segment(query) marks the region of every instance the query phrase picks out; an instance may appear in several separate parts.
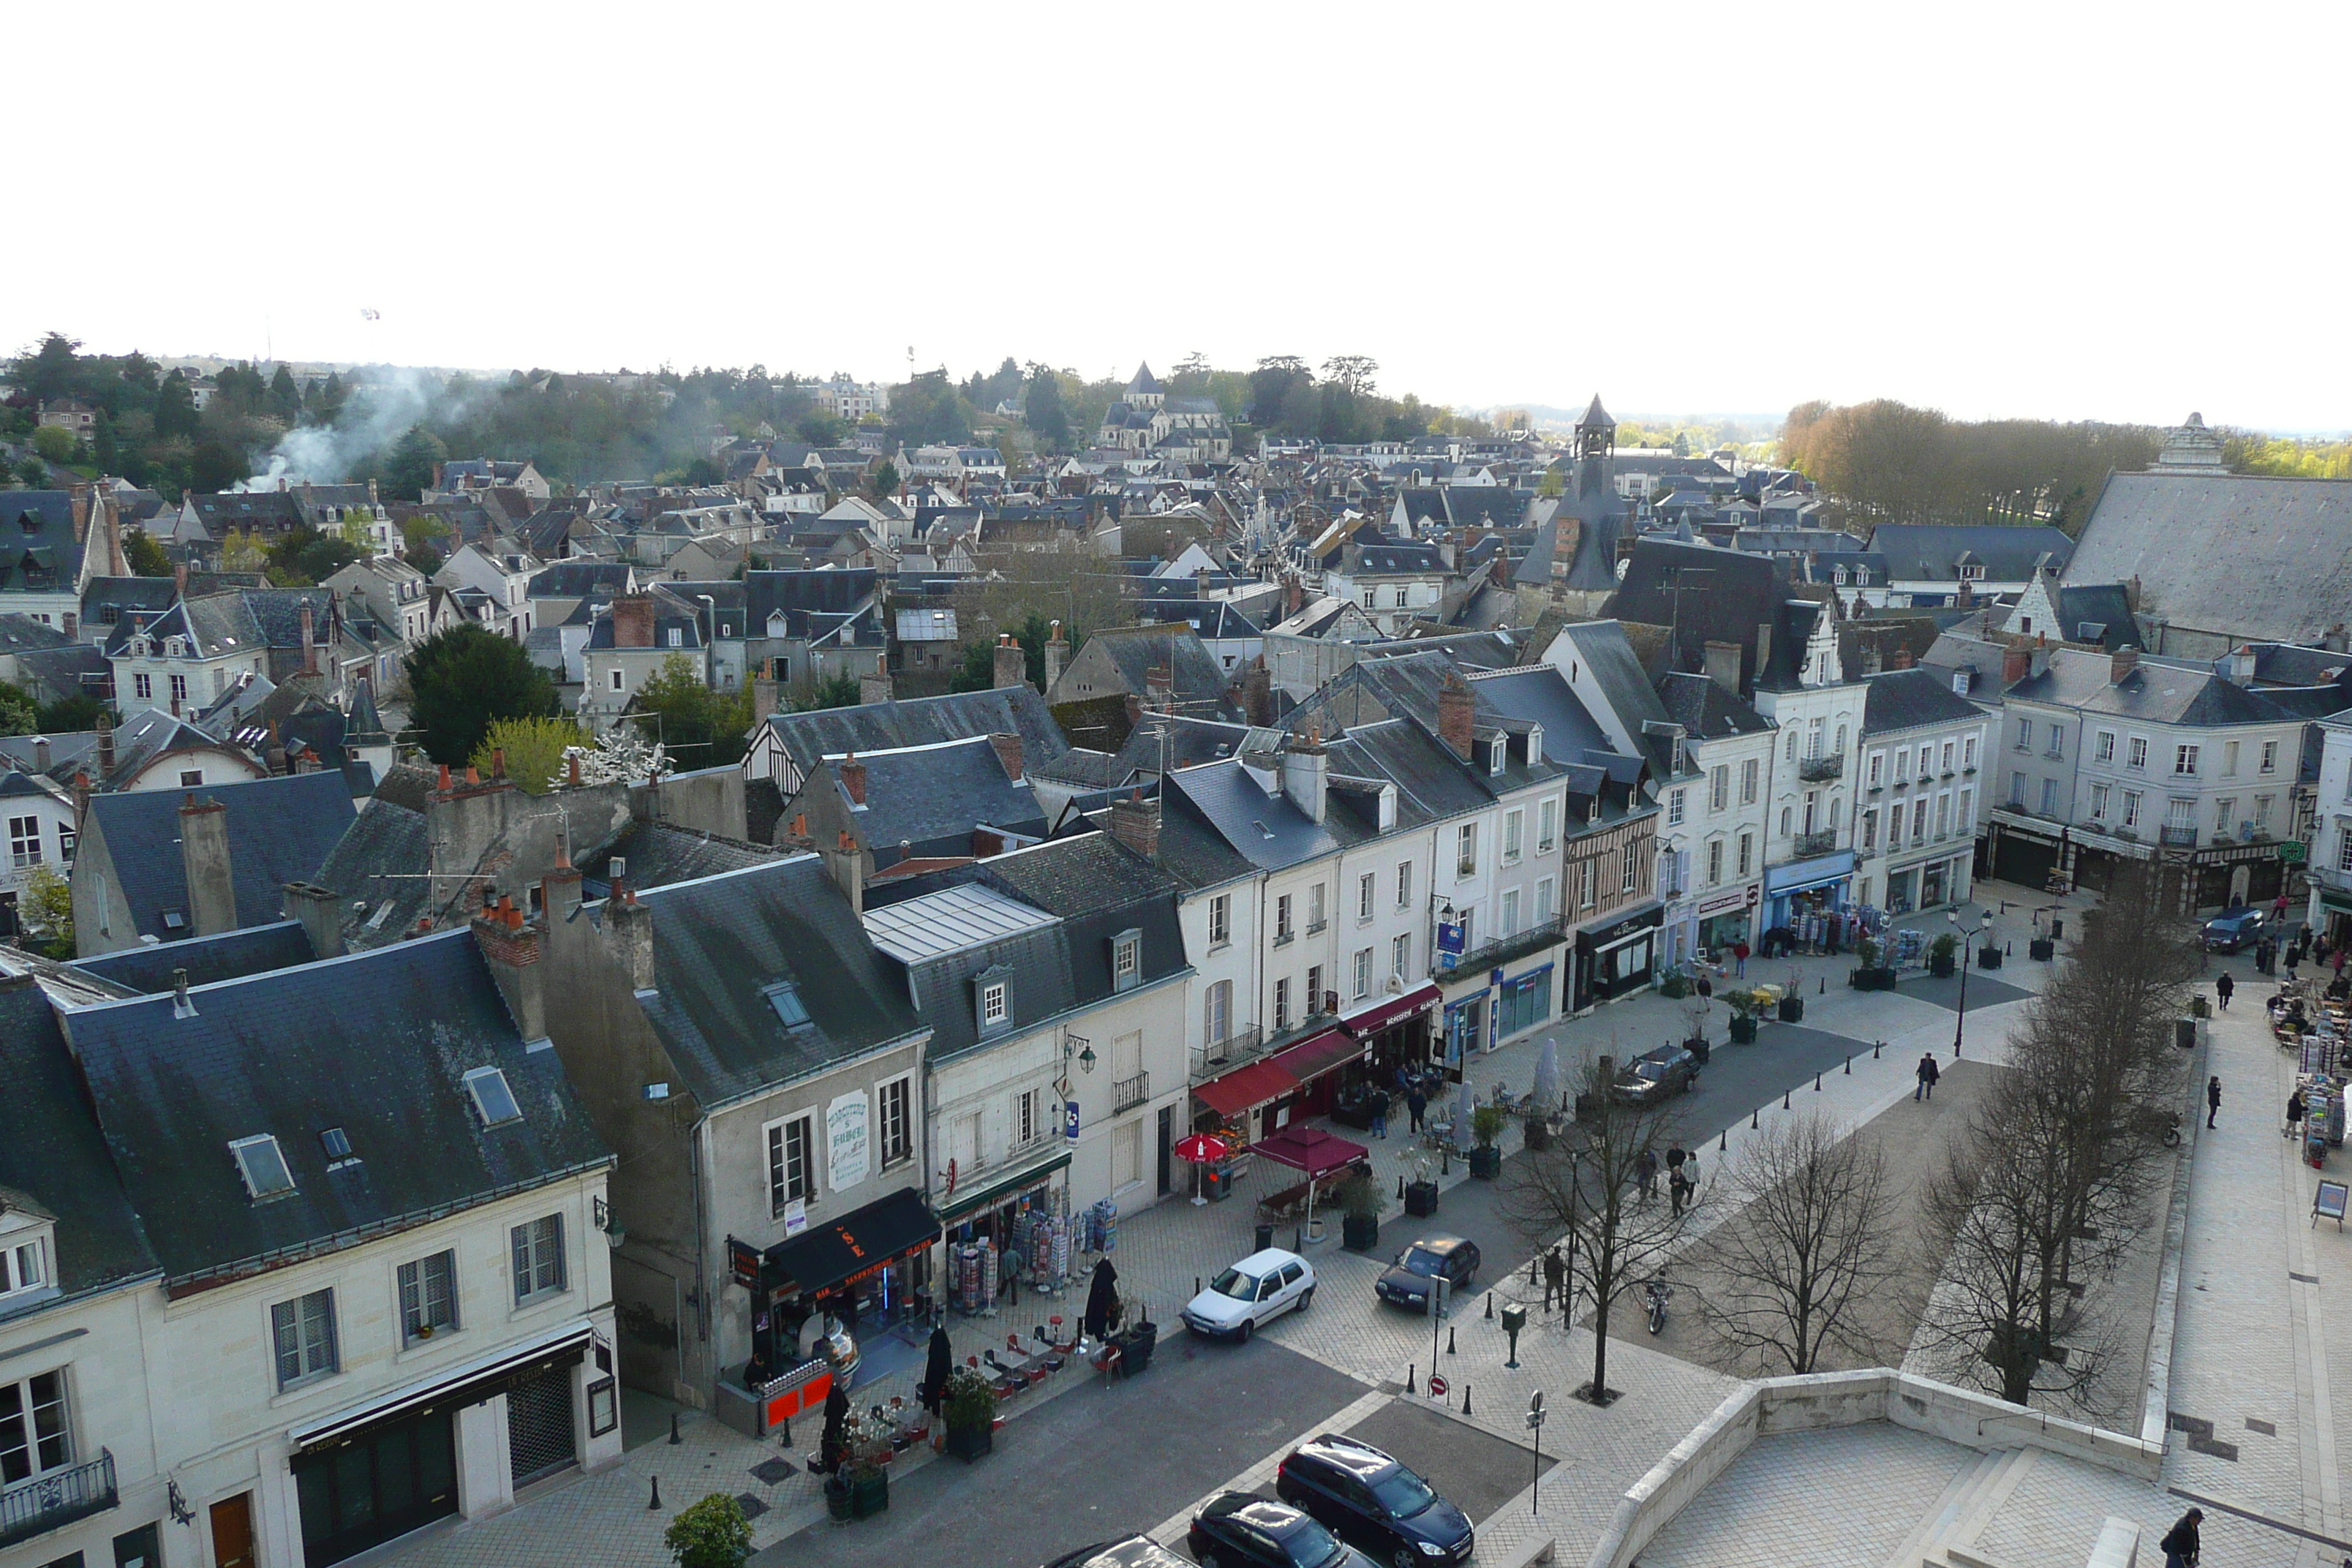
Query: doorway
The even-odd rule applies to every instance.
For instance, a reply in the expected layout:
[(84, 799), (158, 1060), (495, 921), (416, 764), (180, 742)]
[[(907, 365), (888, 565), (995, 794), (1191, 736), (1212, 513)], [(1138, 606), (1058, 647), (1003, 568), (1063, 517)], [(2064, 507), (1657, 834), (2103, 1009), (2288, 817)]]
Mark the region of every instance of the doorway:
[(559, 1367), (509, 1390), (507, 1398), (511, 1480), (518, 1489), (575, 1463), (578, 1455), (573, 1418), (571, 1368)]
[(307, 1568), (322, 1568), (457, 1511), (453, 1421), (446, 1409), (428, 1409), (410, 1418), (367, 1429), (341, 1443), (305, 1453), (292, 1462)]
[(1174, 1135), (1172, 1124), (1174, 1107), (1162, 1106), (1158, 1113), (1157, 1193), (1164, 1197), (1172, 1192), (1171, 1148)]
[(209, 1510), (215, 1568), (254, 1568), (254, 1536), (250, 1493), (242, 1493), (212, 1504)]

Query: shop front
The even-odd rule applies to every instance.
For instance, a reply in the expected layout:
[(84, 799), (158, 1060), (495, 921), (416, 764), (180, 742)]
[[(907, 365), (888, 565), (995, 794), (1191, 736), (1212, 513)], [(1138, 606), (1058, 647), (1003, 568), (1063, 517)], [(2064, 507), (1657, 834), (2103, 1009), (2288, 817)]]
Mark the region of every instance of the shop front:
[(1194, 1088), (1192, 1094), (1199, 1106), (1192, 1121), (1194, 1131), (1215, 1132), (1228, 1128), (1266, 1136), (1286, 1124), (1302, 1085), (1269, 1058), (1245, 1065)]
[(970, 1314), (992, 1310), (1003, 1286), (1016, 1279), (1035, 1289), (1055, 1289), (1068, 1282), (1071, 1255), (1082, 1239), (1070, 1212), (1067, 1171), (1073, 1157), (1066, 1143), (1056, 1139), (1051, 1153), (1003, 1172), (986, 1172), (948, 1187), (938, 1211), (948, 1246), (942, 1284), (950, 1306)]
[(1576, 932), (1573, 959), (1568, 981), (1568, 1011), (1576, 1014), (1648, 986), (1654, 972), (1657, 937), (1664, 906), (1654, 902), (1601, 926)]
[(1364, 1075), (1373, 1082), (1391, 1083), (1400, 1068), (1418, 1071), (1442, 1057), (1432, 1021), (1442, 994), (1436, 984), (1425, 982), (1398, 994), (1368, 1000), (1342, 1012), (1339, 1026), (1365, 1047)]
[(1750, 883), (1716, 892), (1698, 901), (1696, 910), (1697, 949), (1711, 953), (1724, 953), (1741, 942), (1754, 945), (1753, 915), (1760, 897), (1760, 883)]
[(1753, 945), (1759, 952), (1828, 948), (1833, 944), (1843, 945), (1842, 912), (1846, 907), (1856, 858), (1851, 849), (1767, 869), (1764, 885), (1765, 932)]
[(1887, 872), (1883, 908), (1887, 915), (1901, 915), (1940, 907), (1965, 899), (1969, 886), (1968, 870), (1970, 853), (1965, 852), (1956, 855), (1948, 852), (1939, 858), (1893, 868)]

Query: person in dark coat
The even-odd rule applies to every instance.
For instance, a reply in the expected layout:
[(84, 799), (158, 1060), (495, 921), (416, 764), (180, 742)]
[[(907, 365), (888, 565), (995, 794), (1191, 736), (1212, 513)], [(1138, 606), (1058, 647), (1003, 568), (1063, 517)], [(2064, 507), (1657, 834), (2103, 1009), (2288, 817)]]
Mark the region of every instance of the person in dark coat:
[(1671, 1142), (1665, 1156), (1665, 1162), (1670, 1173), (1679, 1173), (1689, 1155), (1677, 1142)]
[(2221, 1009), (2227, 1010), (2234, 990), (2234, 980), (2226, 971), (2216, 979), (2216, 993)]
[(2285, 1108), (2287, 1133), (2290, 1138), (2300, 1133), (2306, 1112), (2306, 1103), (2299, 1085), (2292, 1090)]
[(2209, 1109), (2208, 1127), (2211, 1130), (2221, 1100), (2221, 1089), (2218, 1076), (2210, 1078), (2207, 1091)]
[(940, 1415), (944, 1397), (945, 1385), (950, 1374), (952, 1364), (952, 1352), (947, 1330), (941, 1325), (934, 1328), (929, 1341), (925, 1373), (919, 1390), (919, 1401), (935, 1416)]
[(1654, 1151), (1644, 1148), (1638, 1153), (1634, 1165), (1634, 1174), (1638, 1189), (1644, 1197), (1654, 1197), (1658, 1161)]
[(1932, 1052), (1925, 1052), (1915, 1072), (1918, 1083), (1915, 1090), (1915, 1101), (1932, 1099), (1932, 1093), (1939, 1079), (1939, 1068)]
[(1410, 1121), (1410, 1131), (1418, 1133), (1423, 1131), (1424, 1116), (1427, 1107), (1427, 1099), (1417, 1080), (1407, 1093), (1406, 1101)]
[(1093, 1273), (1083, 1319), (1083, 1330), (1089, 1337), (1098, 1340), (1105, 1338), (1115, 1324), (1118, 1313), (1117, 1272), (1108, 1258), (1097, 1261)]
[(2165, 1568), (2197, 1568), (2200, 1551), (2200, 1529), (2202, 1518), (2201, 1510), (2191, 1507), (2157, 1544), (2166, 1554)]
[(1556, 1244), (1544, 1253), (1542, 1264), (1545, 1291), (1542, 1310), (1548, 1313), (1556, 1299), (1564, 1311), (1568, 1308), (1567, 1272), (1566, 1263), (1560, 1247)]
[(818, 1471), (822, 1476), (832, 1476), (841, 1466), (845, 1458), (845, 1424), (851, 1406), (842, 1380), (835, 1377), (826, 1398), (823, 1430), (821, 1436)]

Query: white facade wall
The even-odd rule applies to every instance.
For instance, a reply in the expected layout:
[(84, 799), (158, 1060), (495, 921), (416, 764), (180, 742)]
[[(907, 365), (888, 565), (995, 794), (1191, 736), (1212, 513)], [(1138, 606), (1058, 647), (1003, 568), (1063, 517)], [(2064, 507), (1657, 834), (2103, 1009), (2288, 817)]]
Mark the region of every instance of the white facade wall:
[(1965, 900), (1969, 892), (1977, 828), (1986, 811), (1984, 763), (1990, 721), (1981, 718), (1870, 735), (1862, 754), (1854, 841), (1857, 856), (1854, 901), (1901, 912)]

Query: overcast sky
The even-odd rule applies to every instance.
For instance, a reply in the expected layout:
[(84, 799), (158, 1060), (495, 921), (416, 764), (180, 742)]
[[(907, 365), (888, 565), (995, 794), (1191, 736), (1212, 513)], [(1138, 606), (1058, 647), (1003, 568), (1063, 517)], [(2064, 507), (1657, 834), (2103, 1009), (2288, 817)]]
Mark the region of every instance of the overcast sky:
[(120, 7), (28, 6), (11, 17), (19, 224), (0, 274), (0, 346), (60, 328), (96, 349), (555, 369), (744, 364), (899, 381), (909, 366), (992, 369), (1008, 353), (1101, 376), (1201, 352), (1231, 367), (1273, 353), (1373, 355), (1381, 389), (1466, 406), (1605, 397), (1614, 411), (1780, 413), (1800, 399), (1895, 396), (1971, 417), (2007, 415), (2334, 429), (2352, 425), (2342, 80), (2352, 5), (1886, 5), (1854, 6), (1325, 5), (391, 5)]

